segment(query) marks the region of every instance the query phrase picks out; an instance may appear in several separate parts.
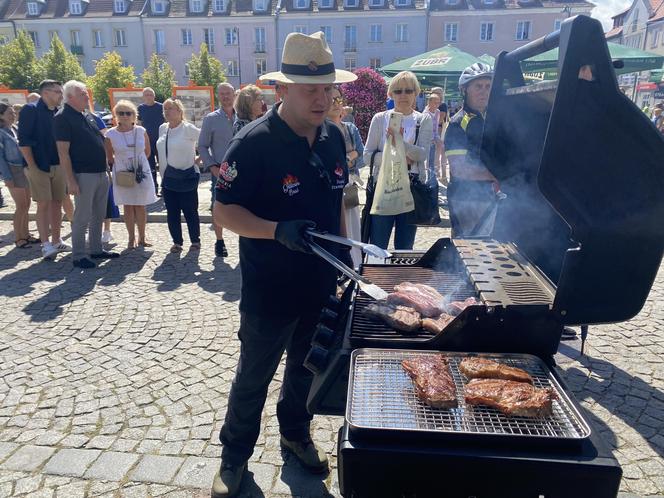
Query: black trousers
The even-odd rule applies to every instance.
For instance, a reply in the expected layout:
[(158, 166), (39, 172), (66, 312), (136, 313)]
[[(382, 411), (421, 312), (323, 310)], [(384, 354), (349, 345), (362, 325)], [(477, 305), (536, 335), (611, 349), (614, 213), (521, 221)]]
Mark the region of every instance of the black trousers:
[(281, 434), (288, 440), (302, 440), (309, 437), (312, 415), (306, 410), (306, 401), (313, 377), (312, 373), (302, 365), (309, 350), (314, 329), (320, 313), (319, 309), (296, 318), (264, 317), (242, 313), (238, 335), (241, 342), (241, 349), (235, 377), (232, 384), (224, 424), (220, 432), (220, 440), (223, 445), (222, 459), (230, 464), (240, 465), (247, 461), (252, 454), (260, 432), (261, 414), (266, 400), (268, 387), (286, 350), (287, 354), (285, 371), (279, 399), (277, 405), (277, 416)]
[(158, 193), (157, 172), (157, 152), (156, 139), (154, 142), (150, 139), (150, 146), (151, 152), (148, 157), (148, 161), (153, 179), (156, 194)]
[(162, 187), (162, 193), (167, 212), (167, 221), (170, 234), (174, 244), (183, 245), (183, 238), (181, 224), (181, 212), (184, 216), (187, 224), (188, 232), (191, 243), (200, 243), (200, 224), (198, 210), (198, 193), (197, 189), (185, 192), (177, 192)]

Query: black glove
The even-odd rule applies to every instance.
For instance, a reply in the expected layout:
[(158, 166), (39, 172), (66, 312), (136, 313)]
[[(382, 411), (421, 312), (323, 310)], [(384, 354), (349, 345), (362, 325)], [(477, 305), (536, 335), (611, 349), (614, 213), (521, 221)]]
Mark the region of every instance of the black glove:
[(339, 254), (339, 260), (347, 266), (352, 269), (354, 269), (354, 264), (353, 260), (351, 256), (351, 248), (349, 247), (344, 247), (340, 249)]
[(312, 221), (308, 220), (292, 220), (290, 221), (283, 221), (278, 223), (275, 232), (275, 239), (292, 251), (298, 251), (310, 254), (312, 252), (309, 245), (305, 230), (315, 228), (316, 224)]

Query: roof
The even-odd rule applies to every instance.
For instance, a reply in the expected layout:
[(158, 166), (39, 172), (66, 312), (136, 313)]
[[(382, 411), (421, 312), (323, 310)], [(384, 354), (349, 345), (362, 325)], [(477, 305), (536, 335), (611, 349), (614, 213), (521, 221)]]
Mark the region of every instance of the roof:
[(609, 31), (605, 33), (605, 37), (608, 39), (616, 37), (622, 34), (623, 29), (622, 25), (618, 27), (614, 28)]
[(77, 18), (75, 17), (88, 18), (122, 16), (138, 16), (141, 12), (146, 0), (125, 0), (129, 6), (126, 13), (114, 13), (113, 8), (114, 4), (114, 0), (96, 0), (90, 1), (82, 0), (82, 14), (78, 15), (73, 15), (69, 13), (69, 0), (45, 0), (37, 1), (42, 7), (41, 13), (35, 16), (28, 15), (27, 10), (27, 4), (29, 0), (9, 0), (3, 18), (8, 20), (23, 19)]
[(396, 5), (396, 0), (382, 0), (381, 5), (371, 5), (371, 0), (357, 0), (357, 6), (346, 6), (344, 0), (331, 0), (331, 7), (323, 7), (321, 0), (309, 0), (308, 8), (294, 8), (295, 0), (281, 0), (281, 5), (280, 16), (288, 13), (295, 14), (303, 12), (323, 12), (346, 11), (379, 11), (412, 10), (425, 9), (425, 0), (410, 0), (407, 6)]
[(649, 23), (658, 21), (662, 19), (664, 19), (664, 0), (660, 0), (660, 2), (656, 9), (655, 9), (648, 22)]
[(448, 11), (471, 10), (499, 10), (506, 9), (511, 10), (537, 8), (549, 8), (562, 10), (566, 6), (574, 8), (586, 7), (589, 9), (593, 7), (593, 4), (584, 0), (495, 0), (489, 3), (485, 0), (456, 0), (459, 2), (451, 6), (448, 0), (431, 0), (431, 11)]

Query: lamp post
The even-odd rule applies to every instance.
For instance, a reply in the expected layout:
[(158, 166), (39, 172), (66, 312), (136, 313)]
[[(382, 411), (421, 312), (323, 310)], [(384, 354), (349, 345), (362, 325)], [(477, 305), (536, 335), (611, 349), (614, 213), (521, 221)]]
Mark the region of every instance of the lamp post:
[(233, 29), (234, 35), (236, 40), (237, 48), (237, 57), (238, 79), (238, 88), (240, 87), (241, 83), (241, 65), (240, 40), (240, 36), (239, 27), (235, 26)]

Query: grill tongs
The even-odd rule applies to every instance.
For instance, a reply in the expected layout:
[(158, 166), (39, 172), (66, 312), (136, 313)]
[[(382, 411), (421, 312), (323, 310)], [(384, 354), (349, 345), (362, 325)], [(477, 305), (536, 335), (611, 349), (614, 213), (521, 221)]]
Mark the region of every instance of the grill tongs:
[(355, 247), (359, 249), (364, 253), (370, 256), (383, 259), (389, 258), (393, 255), (388, 251), (373, 244), (369, 244), (343, 237), (311, 229), (307, 229), (307, 234), (311, 236), (316, 237), (343, 245), (350, 247)]
[(312, 252), (326, 261), (357, 284), (360, 290), (369, 296), (377, 300), (382, 300), (386, 299), (388, 294), (387, 292), (356, 272), (320, 246), (314, 242), (310, 240), (309, 243)]

